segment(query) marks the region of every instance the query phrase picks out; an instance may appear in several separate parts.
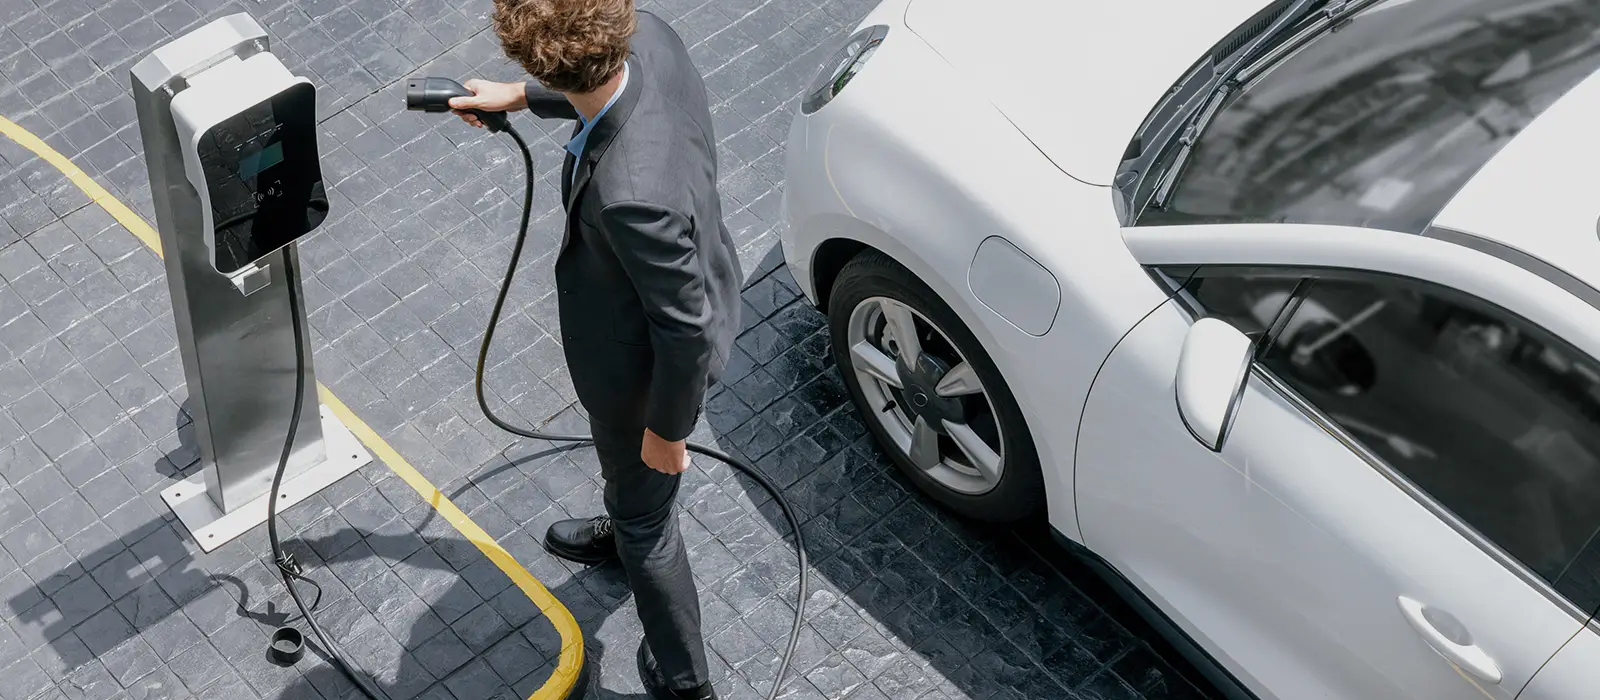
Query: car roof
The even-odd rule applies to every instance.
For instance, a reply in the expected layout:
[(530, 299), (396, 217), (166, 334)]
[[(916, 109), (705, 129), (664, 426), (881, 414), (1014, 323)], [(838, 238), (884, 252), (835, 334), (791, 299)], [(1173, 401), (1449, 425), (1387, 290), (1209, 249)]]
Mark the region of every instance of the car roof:
[(1600, 80), (1597, 72), (1572, 89), (1526, 127), (1474, 175), (1435, 218), (1434, 226), (1457, 231), (1494, 244), (1503, 250), (1530, 256), (1575, 278), (1593, 289), (1600, 290), (1600, 190), (1595, 173), (1600, 167)]

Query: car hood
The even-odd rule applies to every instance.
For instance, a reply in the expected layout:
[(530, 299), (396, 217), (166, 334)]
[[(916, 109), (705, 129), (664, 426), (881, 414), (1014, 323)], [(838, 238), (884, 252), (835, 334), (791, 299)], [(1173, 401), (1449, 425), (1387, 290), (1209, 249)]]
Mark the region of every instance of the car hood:
[(1095, 185), (1109, 185), (1131, 137), (1158, 100), (1192, 65), (1226, 35), (1266, 5), (1266, 0), (1118, 0), (1101, 2), (1061, 0), (914, 0), (907, 9), (906, 26), (948, 61), (963, 78), (959, 90), (972, 92), (974, 98), (987, 99), (1064, 172), (1075, 178)]

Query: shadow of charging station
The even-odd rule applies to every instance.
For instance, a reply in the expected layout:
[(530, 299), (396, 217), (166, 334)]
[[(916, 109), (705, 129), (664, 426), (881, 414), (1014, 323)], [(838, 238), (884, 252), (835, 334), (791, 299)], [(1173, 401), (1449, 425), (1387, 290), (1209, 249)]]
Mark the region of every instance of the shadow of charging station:
[[(196, 476), (163, 490), (160, 496), (208, 553), (265, 521), (267, 496), (295, 407), (295, 324), (305, 333), (307, 316), (290, 313), (290, 294), (300, 294), (300, 277), (286, 273), (299, 259), (293, 242), (313, 231), (329, 213), (318, 160), (314, 86), (291, 74), (269, 50), (265, 30), (246, 14), (235, 14), (215, 21), (158, 48), (132, 68), (134, 95), (202, 466)], [(371, 462), (371, 456), (339, 420), (317, 404), (316, 391), (303, 395), (295, 447), (285, 472), (278, 507), (288, 508)], [(316, 386), (310, 347), (299, 358), (306, 386)]]

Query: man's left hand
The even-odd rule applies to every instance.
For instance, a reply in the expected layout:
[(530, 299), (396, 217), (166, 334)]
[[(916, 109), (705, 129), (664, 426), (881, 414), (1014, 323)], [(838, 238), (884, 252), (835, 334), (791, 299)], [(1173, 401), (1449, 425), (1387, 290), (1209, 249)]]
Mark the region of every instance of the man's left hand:
[(686, 440), (668, 441), (647, 428), (644, 435), (641, 452), (641, 460), (653, 470), (670, 475), (677, 475), (687, 471), (690, 463), (686, 447)]

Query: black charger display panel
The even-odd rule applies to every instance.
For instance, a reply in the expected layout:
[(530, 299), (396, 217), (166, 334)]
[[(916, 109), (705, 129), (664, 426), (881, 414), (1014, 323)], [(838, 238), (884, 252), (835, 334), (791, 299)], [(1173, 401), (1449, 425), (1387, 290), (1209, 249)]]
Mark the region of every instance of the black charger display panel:
[(227, 117), (203, 132), (195, 142), (210, 204), (215, 267), (223, 274), (235, 274), (317, 228), (327, 216), (329, 205), (320, 170), (316, 140), (315, 89), (308, 83), (295, 83), (267, 99)]

